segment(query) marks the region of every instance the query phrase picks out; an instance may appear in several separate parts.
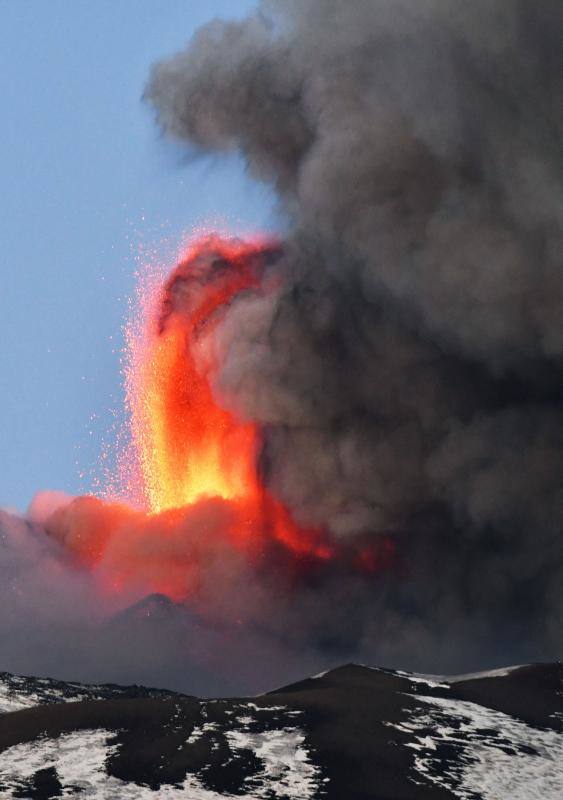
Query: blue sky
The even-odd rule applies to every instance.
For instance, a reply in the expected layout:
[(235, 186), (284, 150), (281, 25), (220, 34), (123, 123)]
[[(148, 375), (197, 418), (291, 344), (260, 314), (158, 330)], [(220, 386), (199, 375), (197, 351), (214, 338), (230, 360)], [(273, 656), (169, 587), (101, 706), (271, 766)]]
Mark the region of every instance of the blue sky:
[(249, 229), (275, 225), (272, 197), (266, 189), (247, 180), (238, 158), (191, 161), (160, 139), (150, 112), (140, 101), (150, 64), (182, 48), (196, 27), (211, 18), (241, 16), (254, 6), (253, 0), (35, 0), (0, 0), (0, 65), (3, 89), (0, 167), (0, 506), (24, 510), (36, 490), (51, 488), (74, 493), (89, 489), (88, 471), (98, 462), (102, 437), (121, 401), (119, 351), (127, 298), (134, 289), (135, 254), (140, 243), (158, 247), (161, 237), (175, 243), (183, 233), (211, 218), (223, 218), (232, 228)]

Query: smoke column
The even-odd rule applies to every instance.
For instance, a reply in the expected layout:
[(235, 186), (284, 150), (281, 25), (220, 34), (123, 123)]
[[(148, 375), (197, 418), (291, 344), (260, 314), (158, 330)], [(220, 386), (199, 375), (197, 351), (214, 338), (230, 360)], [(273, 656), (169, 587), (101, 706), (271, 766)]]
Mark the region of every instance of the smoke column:
[(403, 559), (402, 574), (373, 590), (349, 620), (373, 657), (419, 659), (423, 650), (439, 661), (445, 650), (479, 653), (481, 658), (554, 657), (561, 654), (563, 462), (560, 368), (563, 349), (562, 272), (563, 155), (562, 151), (563, 11), (555, 1), (330, 0), (268, 1), (244, 22), (213, 22), (202, 29), (184, 51), (154, 67), (145, 93), (166, 133), (204, 152), (242, 151), (251, 175), (274, 186), (291, 229), (277, 265), (284, 289), (274, 295), (237, 299), (214, 332), (221, 363), (213, 388), (230, 409), (262, 426), (265, 481), (303, 524), (325, 526), (336, 541), (393, 535)]
[(206, 693), (256, 691), (346, 660), (441, 673), (561, 657), (562, 638), (563, 415), (560, 376), (563, 348), (563, 203), (562, 8), (553, 0), (307, 0), (264, 0), (247, 20), (203, 26), (184, 51), (154, 66), (144, 94), (165, 133), (203, 154), (241, 151), (253, 178), (273, 185), (289, 233), (278, 242), (205, 240), (177, 264), (161, 294), (146, 339), (136, 340), (127, 391), (140, 484), (136, 509), (91, 498), (39, 498), (32, 523), (0, 517), (3, 553), (0, 601), (11, 609), (0, 638), (8, 669), (48, 672), (70, 678), (143, 681)]

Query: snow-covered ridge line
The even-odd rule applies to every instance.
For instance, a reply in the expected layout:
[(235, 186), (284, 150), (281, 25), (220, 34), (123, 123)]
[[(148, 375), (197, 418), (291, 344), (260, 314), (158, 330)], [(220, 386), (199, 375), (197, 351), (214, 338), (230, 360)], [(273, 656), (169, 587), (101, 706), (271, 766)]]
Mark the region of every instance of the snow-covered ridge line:
[(512, 666), (486, 671), (462, 674), (444, 677), (444, 680), (450, 683), (489, 678), (495, 678), (508, 677), (511, 673), (530, 665), (514, 665)]
[(160, 697), (175, 696), (175, 693), (164, 690), (157, 690), (136, 686), (129, 686), (86, 684), (59, 681), (54, 679), (15, 675), (5, 672), (0, 672), (0, 713), (8, 713), (47, 704), (77, 702), (92, 700), (101, 700), (113, 698), (138, 696), (147, 697)]
[[(473, 680), (507, 677), (514, 672), (531, 665), (514, 665), (495, 669), (476, 672), (450, 675), (444, 675), (428, 674), (405, 671), (380, 668), (361, 664), (362, 667), (375, 671), (398, 676), (409, 680), (415, 683), (422, 683), (435, 688), (449, 688), (449, 685), (466, 681)], [(323, 677), (326, 673), (322, 673), (314, 678)]]
[[(135, 696), (154, 697), (177, 696), (174, 692), (131, 686), (84, 684), (73, 682), (64, 682), (49, 678), (39, 678), (15, 675), (5, 672), (0, 672), (0, 713), (7, 713), (46, 704), (83, 701)], [(505, 677), (527, 665), (518, 665), (487, 671), (454, 675), (435, 675), (380, 668), (358, 663), (359, 667), (404, 678), (414, 683), (420, 683), (433, 688), (447, 688), (452, 684), (462, 681)], [(330, 674), (334, 670), (327, 670), (311, 676), (311, 680), (319, 680)]]

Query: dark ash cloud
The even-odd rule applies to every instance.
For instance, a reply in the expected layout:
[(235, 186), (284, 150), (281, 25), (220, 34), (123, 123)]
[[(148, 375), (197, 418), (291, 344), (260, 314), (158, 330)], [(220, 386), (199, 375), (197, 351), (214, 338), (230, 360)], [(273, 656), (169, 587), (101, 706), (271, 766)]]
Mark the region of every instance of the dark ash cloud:
[(553, 658), (561, 654), (563, 465), (560, 373), (563, 350), (563, 147), (563, 50), (563, 11), (556, 1), (505, 0), (469, 3), (447, 0), (311, 0), (307, 3), (269, 0), (244, 22), (216, 21), (201, 29), (186, 50), (154, 67), (145, 94), (165, 132), (206, 152), (242, 151), (253, 177), (273, 184), (291, 228), (279, 268), (285, 283), (276, 296), (249, 296), (234, 303), (215, 334), (225, 359), (214, 388), (230, 407), (265, 426), (264, 473), (269, 484), (303, 521), (325, 524), (335, 538), (394, 535), (404, 560), (404, 574), (371, 594), (353, 618), (361, 644), (374, 659), (393, 658), (420, 663), (420, 652), (429, 652), (427, 668), (450, 660), (458, 645), (463, 656)]
[[(208, 694), (260, 691), (347, 660), (440, 673), (560, 657), (563, 640), (563, 422), (561, 374), (563, 350), (563, 48), (563, 7), (554, 0), (285, 0), (264, 0), (254, 15), (240, 22), (216, 21), (201, 29), (184, 51), (154, 67), (145, 93), (166, 133), (203, 152), (242, 151), (251, 175), (274, 186), (289, 230), (268, 270), (269, 290), (239, 294), (207, 333), (220, 359), (213, 390), (229, 408), (261, 425), (264, 437), (259, 469), (267, 486), (288, 505), (301, 523), (323, 526), (336, 547), (359, 549), (367, 542), (381, 560), (380, 568), (363, 573), (338, 558), (321, 569), (291, 570), (275, 548), (253, 563), (228, 547), (229, 511), (216, 502), (178, 514), (161, 546), (157, 519), (125, 514), (92, 498), (44, 498), (30, 522), (0, 515), (0, 642), (3, 669), (95, 681), (135, 681)], [(196, 600), (183, 607), (139, 589), (128, 596), (100, 598), (98, 582), (124, 549), (153, 575), (187, 559), (202, 565)], [(93, 572), (69, 562), (68, 545), (77, 553), (119, 523), (111, 548)]]

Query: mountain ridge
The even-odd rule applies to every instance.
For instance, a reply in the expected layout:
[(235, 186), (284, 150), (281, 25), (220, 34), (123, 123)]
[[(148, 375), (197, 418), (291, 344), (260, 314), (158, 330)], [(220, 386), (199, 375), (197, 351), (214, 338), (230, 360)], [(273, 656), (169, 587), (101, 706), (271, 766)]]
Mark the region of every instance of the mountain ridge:
[[(137, 686), (85, 685), (0, 673), (0, 690), (13, 699), (12, 709), (0, 714), (0, 798), (16, 797), (43, 800), (59, 797), (190, 798), (197, 800), (232, 798), (295, 800), (445, 800), (449, 798), (488, 800), (559, 800), (563, 793), (563, 666), (559, 663), (523, 665), (465, 676), (426, 676), (350, 663), (255, 697), (208, 699)], [(14, 708), (18, 691), (22, 707)]]

